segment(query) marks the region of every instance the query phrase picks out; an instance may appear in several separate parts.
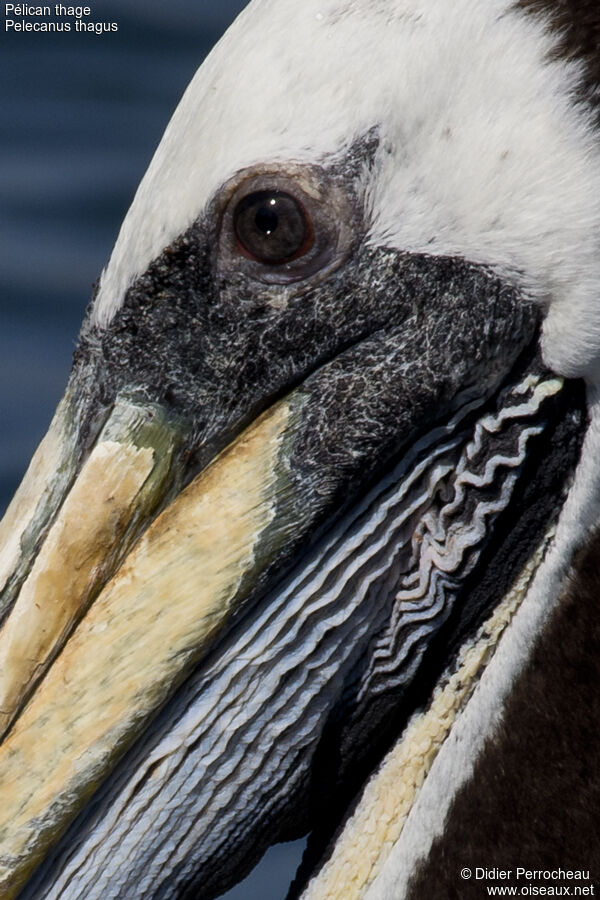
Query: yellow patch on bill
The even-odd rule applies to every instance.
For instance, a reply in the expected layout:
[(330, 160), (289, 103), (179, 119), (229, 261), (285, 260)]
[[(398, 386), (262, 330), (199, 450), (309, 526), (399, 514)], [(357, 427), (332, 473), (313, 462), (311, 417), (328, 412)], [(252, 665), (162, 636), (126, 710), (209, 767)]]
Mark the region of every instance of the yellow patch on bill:
[(48, 849), (72, 819), (156, 709), (197, 662), (242, 598), (239, 589), (243, 578), (253, 569), (255, 549), (273, 518), (278, 487), (280, 450), (290, 412), (284, 401), (265, 414), (201, 473), (153, 523), (109, 584), (96, 599), (0, 747), (0, 781), (4, 787), (0, 816), (0, 894), (7, 900), (15, 895)]
[(67, 497), (6, 622), (0, 632), (0, 735), (4, 734), (38, 673), (44, 669), (50, 656), (58, 649), (77, 614), (87, 602), (94, 585), (103, 579), (107, 548), (112, 548), (120, 538), (130, 519), (132, 506), (153, 467), (153, 450), (107, 441), (96, 445)]

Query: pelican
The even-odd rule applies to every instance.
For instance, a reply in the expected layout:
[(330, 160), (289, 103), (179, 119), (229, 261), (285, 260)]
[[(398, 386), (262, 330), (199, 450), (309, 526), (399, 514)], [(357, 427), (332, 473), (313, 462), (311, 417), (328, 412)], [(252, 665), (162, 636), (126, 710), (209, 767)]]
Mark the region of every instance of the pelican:
[(600, 150), (598, 135), (600, 11), (592, 3), (551, 0), (252, 0), (191, 80), (137, 192), (84, 319), (65, 395), (0, 528), (0, 894), (23, 899), (216, 898), (244, 876), (272, 843), (310, 833), (308, 849), (289, 896), (313, 900), (481, 896), (480, 867), (576, 870), (597, 878), (598, 722), (597, 526), (600, 515)]

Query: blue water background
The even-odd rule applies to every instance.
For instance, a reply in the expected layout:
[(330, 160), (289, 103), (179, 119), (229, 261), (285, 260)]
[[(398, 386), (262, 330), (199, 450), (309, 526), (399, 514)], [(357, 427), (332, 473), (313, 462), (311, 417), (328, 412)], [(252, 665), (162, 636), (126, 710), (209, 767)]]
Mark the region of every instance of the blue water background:
[[(119, 23), (117, 34), (41, 34), (5, 32), (3, 18), (0, 48), (0, 337), (0, 513), (4, 510), (47, 426), (65, 385), (78, 329), (94, 283), (108, 257), (122, 219), (177, 101), (201, 60), (245, 3), (240, 0), (126, 0), (118, 3), (90, 2), (93, 20)], [(303, 841), (273, 848), (252, 876), (225, 896), (230, 900), (282, 900), (301, 853)]]

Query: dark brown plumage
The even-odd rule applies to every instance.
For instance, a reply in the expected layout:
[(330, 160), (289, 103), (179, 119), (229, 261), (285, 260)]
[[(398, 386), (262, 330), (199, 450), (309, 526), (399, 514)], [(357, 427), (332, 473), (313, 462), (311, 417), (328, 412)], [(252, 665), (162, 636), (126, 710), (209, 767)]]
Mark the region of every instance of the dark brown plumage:
[[(600, 716), (600, 532), (575, 561), (575, 571), (563, 600), (538, 640), (527, 665), (512, 690), (498, 734), (488, 740), (471, 779), (458, 794), (450, 810), (444, 835), (435, 842), (426, 862), (412, 881), (408, 900), (479, 900), (486, 895), (483, 881), (461, 879), (462, 867), (495, 867), (516, 870), (517, 866), (535, 869), (589, 869), (597, 892), (600, 888), (600, 742), (597, 735)], [(535, 884), (560, 885), (568, 882), (539, 882)], [(517, 885), (515, 879), (497, 883)]]
[(600, 118), (600, 2), (596, 0), (517, 0), (516, 6), (534, 14), (545, 16), (562, 35), (559, 47), (559, 54), (563, 57), (580, 61), (584, 64), (586, 75), (582, 88), (582, 98), (589, 102)]

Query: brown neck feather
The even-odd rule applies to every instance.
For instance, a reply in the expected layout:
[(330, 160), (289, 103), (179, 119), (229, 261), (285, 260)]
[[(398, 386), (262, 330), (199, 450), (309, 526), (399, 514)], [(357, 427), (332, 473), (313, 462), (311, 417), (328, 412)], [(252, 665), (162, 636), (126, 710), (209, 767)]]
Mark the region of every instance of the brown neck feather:
[(534, 15), (543, 16), (552, 28), (560, 32), (561, 36), (558, 48), (558, 55), (565, 58), (582, 62), (584, 66), (585, 76), (581, 94), (581, 98), (592, 106), (598, 117), (600, 117), (600, 3), (596, 0), (517, 0), (516, 7)]

